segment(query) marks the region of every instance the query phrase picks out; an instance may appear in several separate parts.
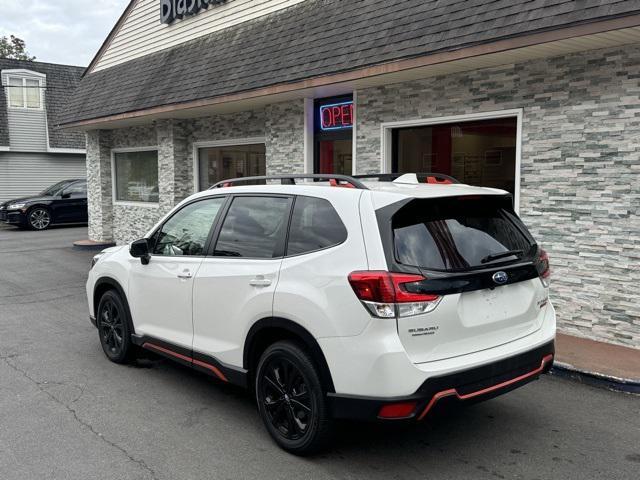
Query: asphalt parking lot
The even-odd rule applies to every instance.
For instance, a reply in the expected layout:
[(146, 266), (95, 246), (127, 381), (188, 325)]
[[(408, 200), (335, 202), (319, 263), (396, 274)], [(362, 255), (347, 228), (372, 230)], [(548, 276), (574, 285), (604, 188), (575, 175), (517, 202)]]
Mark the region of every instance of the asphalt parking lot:
[(300, 459), (280, 451), (269, 439), (249, 398), (241, 391), (164, 360), (150, 360), (131, 367), (114, 366), (103, 356), (94, 327), (89, 322), (84, 286), (92, 252), (73, 250), (70, 241), (86, 237), (86, 228), (59, 228), (44, 232), (28, 232), (0, 226), (0, 478), (4, 480), (53, 479), (285, 479), (467, 479), (638, 479), (640, 470), (640, 397), (606, 391), (548, 376), (506, 396), (451, 412), (437, 420), (412, 427), (387, 427), (349, 423), (341, 425), (331, 449), (321, 456)]

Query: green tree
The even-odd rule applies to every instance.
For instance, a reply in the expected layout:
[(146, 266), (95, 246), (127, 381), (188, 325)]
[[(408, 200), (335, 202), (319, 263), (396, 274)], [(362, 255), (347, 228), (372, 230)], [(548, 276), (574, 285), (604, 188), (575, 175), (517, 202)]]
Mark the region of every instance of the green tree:
[(12, 35), (9, 38), (5, 36), (0, 37), (0, 58), (4, 58), (31, 61), (35, 60), (35, 56), (30, 56), (26, 50), (26, 45), (23, 40)]

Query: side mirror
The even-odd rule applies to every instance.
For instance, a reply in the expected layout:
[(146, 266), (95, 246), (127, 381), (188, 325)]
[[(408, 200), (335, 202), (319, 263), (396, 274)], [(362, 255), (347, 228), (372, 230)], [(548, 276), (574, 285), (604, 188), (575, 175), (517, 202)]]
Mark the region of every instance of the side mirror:
[(71, 197), (71, 193), (64, 192), (61, 194), (61, 198), (63, 199), (67, 199)]
[(130, 255), (135, 258), (140, 258), (142, 264), (147, 265), (150, 260), (149, 246), (148, 242), (149, 241), (145, 238), (134, 241), (130, 246)]

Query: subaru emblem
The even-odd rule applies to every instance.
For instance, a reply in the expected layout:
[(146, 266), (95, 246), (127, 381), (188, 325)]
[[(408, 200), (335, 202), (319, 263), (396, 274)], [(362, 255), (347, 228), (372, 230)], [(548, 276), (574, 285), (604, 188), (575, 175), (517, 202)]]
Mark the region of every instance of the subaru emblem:
[(503, 271), (499, 271), (499, 272), (494, 273), (492, 278), (495, 283), (499, 285), (503, 285), (507, 283), (508, 279), (508, 277), (507, 273)]

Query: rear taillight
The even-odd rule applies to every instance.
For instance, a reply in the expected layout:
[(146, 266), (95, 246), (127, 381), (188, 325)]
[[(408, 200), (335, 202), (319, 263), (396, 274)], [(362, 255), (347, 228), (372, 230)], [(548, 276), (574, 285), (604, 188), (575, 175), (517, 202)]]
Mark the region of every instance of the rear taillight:
[(551, 269), (550, 271), (549, 257), (547, 253), (544, 249), (540, 249), (539, 256), (537, 263), (537, 268), (540, 278), (542, 282), (545, 287), (549, 287), (550, 281)]
[(408, 317), (430, 312), (436, 308), (441, 299), (438, 295), (420, 292), (420, 282), (425, 280), (424, 276), (380, 271), (358, 271), (349, 274), (349, 281), (357, 296), (372, 315), (382, 318)]

